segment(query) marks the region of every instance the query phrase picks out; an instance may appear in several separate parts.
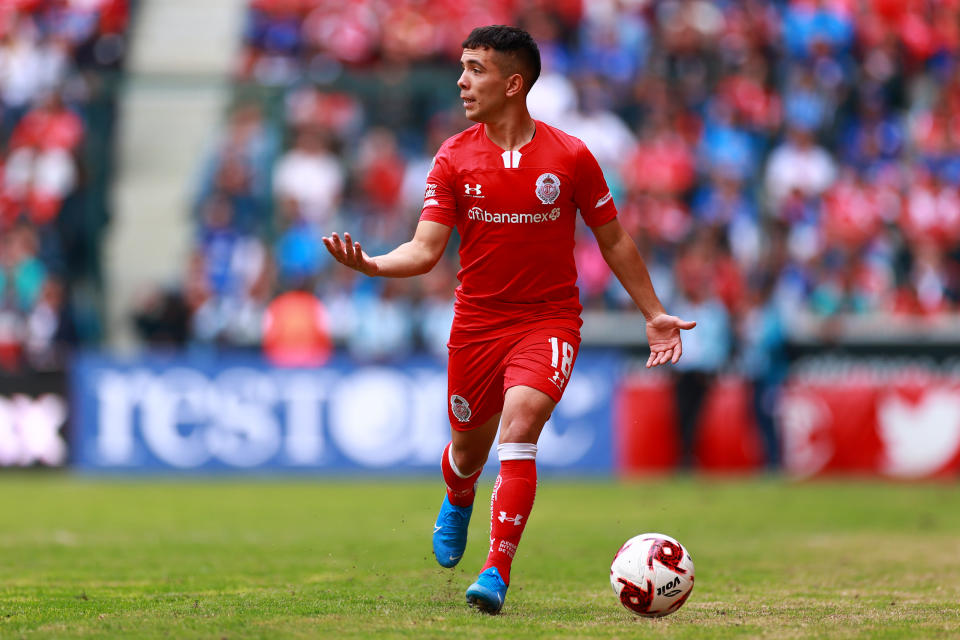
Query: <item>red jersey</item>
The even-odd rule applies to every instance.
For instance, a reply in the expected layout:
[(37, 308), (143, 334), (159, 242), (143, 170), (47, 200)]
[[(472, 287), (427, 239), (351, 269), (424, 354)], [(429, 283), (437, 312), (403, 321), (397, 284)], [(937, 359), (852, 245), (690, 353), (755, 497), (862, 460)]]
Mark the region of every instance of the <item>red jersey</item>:
[(491, 337), (518, 332), (530, 323), (555, 319), (578, 330), (581, 323), (574, 250), (577, 209), (588, 226), (599, 226), (615, 219), (617, 211), (599, 165), (582, 141), (537, 120), (534, 138), (516, 152), (505, 151), (488, 138), (482, 123), (446, 140), (437, 153), (427, 181), (424, 206), (420, 219), (457, 227), (461, 240), (459, 251), (460, 263), (452, 335), (462, 332), (483, 332)]

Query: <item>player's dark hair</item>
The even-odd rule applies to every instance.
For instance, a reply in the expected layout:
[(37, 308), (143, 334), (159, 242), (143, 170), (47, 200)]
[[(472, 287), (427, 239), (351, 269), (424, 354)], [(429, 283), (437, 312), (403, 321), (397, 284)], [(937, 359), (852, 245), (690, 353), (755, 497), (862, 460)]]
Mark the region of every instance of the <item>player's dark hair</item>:
[(519, 28), (505, 25), (490, 25), (473, 29), (461, 46), (466, 49), (488, 48), (503, 54), (514, 61), (520, 69), (516, 71), (522, 74), (528, 91), (538, 78), (541, 70), (541, 60), (538, 46), (529, 33)]

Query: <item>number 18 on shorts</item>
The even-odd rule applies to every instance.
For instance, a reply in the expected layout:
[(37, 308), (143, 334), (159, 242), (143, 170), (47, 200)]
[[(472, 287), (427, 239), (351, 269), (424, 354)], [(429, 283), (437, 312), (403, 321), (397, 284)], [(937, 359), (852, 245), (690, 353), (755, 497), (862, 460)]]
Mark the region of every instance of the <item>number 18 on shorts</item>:
[(458, 344), (450, 343), (448, 370), (449, 418), (453, 429), (468, 430), (480, 426), (502, 410), (504, 394), (508, 388), (519, 385), (527, 386), (542, 391), (558, 403), (570, 379), (580, 344), (579, 331), (551, 326), (480, 342)]

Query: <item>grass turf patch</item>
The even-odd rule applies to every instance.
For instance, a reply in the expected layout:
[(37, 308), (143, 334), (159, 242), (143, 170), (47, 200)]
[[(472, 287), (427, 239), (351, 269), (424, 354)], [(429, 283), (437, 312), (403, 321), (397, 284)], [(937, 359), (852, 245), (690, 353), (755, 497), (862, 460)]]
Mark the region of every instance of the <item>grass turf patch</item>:
[[(0, 519), (0, 637), (268, 638), (364, 637), (655, 638), (951, 638), (960, 632), (960, 496), (951, 485), (850, 482), (791, 483), (774, 479), (667, 478), (642, 482), (575, 481), (545, 476), (514, 567), (504, 614), (490, 618), (467, 609), (463, 595), (486, 556), (488, 524), (485, 506), (491, 482), (483, 481), (465, 559), (453, 571), (436, 567), (430, 547), (431, 526), (443, 495), (439, 480), (187, 481), (91, 480), (59, 475), (2, 474), (3, 501)], [(609, 585), (608, 568), (613, 555), (625, 539), (651, 530), (677, 537), (690, 551), (696, 563), (697, 583), (689, 602), (677, 613), (661, 620), (636, 619), (619, 605)]]

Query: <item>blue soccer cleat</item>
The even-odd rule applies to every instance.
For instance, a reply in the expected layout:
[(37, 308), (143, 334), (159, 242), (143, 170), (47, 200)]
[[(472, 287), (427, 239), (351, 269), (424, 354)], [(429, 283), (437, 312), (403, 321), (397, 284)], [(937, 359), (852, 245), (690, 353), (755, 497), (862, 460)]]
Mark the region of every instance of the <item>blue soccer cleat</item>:
[(438, 517), (434, 526), (433, 543), (434, 554), (438, 563), (443, 567), (452, 568), (459, 562), (463, 555), (466, 546), (468, 527), (472, 513), (473, 505), (466, 507), (453, 506), (445, 495)]
[(508, 585), (503, 580), (497, 568), (492, 566), (480, 573), (476, 582), (469, 587), (466, 592), (466, 599), (469, 605), (489, 614), (497, 614), (503, 606)]

